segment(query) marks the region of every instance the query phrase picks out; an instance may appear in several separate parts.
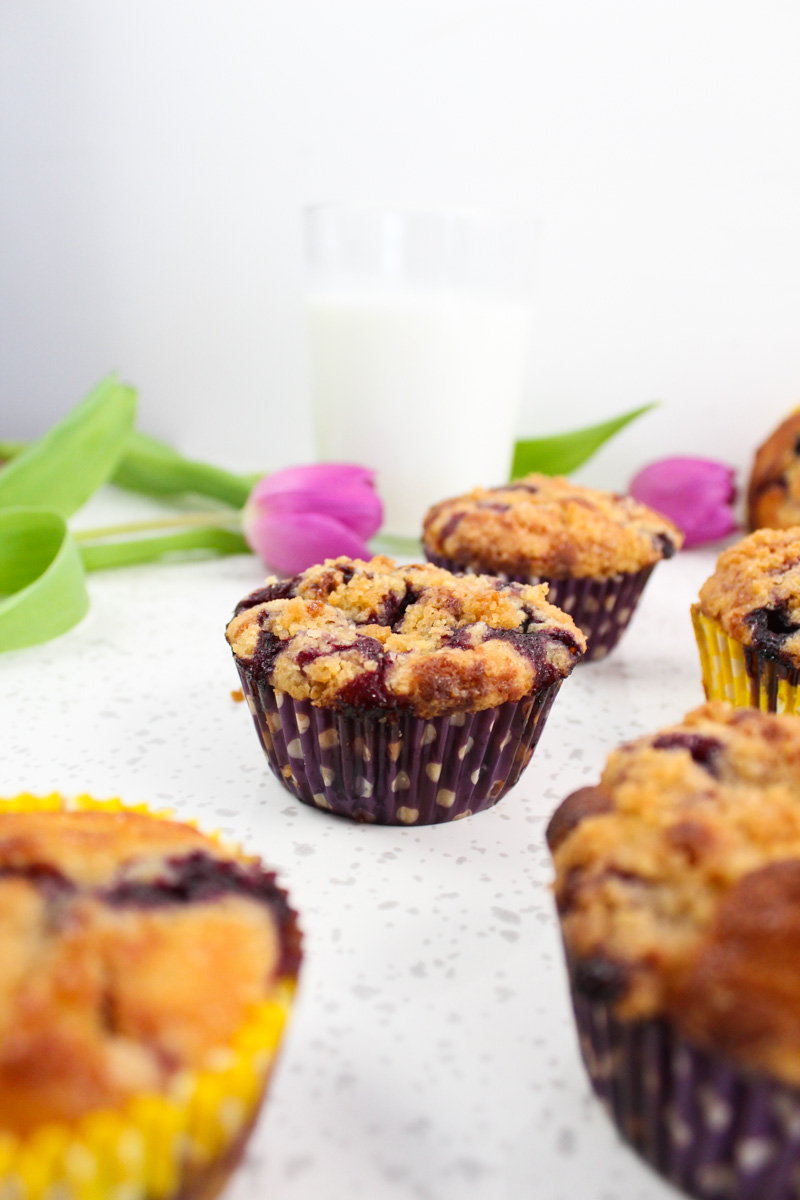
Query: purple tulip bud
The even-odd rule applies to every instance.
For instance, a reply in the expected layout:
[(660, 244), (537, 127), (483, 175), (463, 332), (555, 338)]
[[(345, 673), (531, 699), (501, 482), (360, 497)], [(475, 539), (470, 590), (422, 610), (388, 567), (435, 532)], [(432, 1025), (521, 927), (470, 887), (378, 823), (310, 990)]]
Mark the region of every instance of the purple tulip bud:
[(286, 574), (295, 574), (325, 559), (342, 555), (363, 558), (371, 557), (366, 541), (379, 530), (383, 515), (382, 504), (373, 487), (374, 473), (358, 466), (347, 464), (320, 464), (285, 469), (263, 477), (253, 489), (244, 508), (243, 529), (250, 547), (269, 567)]
[(717, 461), (688, 457), (673, 457), (654, 462), (640, 470), (631, 482), (629, 492), (637, 500), (655, 509), (671, 519), (685, 533), (685, 547), (689, 547), (721, 538), (732, 532), (738, 526), (732, 506), (736, 498), (733, 469)]

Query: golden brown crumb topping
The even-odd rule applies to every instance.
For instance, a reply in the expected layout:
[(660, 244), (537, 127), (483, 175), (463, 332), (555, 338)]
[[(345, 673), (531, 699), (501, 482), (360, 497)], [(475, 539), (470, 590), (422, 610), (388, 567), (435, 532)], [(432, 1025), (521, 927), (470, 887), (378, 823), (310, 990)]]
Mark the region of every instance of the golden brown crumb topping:
[(298, 700), (308, 699), (317, 706), (361, 713), (408, 709), (423, 717), (489, 708), (526, 695), (567, 675), (585, 649), (585, 639), (568, 615), (546, 602), (547, 585), (503, 584), (493, 577), (457, 576), (431, 565), (398, 566), (389, 558), (377, 557), (368, 562), (343, 558), (328, 561), (288, 580), (269, 579), (264, 587), (241, 602), (225, 633), (235, 655), (260, 680)]
[(667, 1015), (687, 1037), (753, 1067), (765, 1069), (793, 1083), (800, 1082), (800, 807), (800, 723), (796, 717), (769, 715), (716, 702), (689, 713), (682, 723), (617, 749), (610, 756), (598, 786), (568, 796), (552, 820), (547, 834), (556, 866), (556, 896), (575, 985), (591, 995), (614, 1003), (620, 1016), (633, 1019)]
[(204, 1067), (244, 1022), (253, 1004), (268, 998), (279, 974), (296, 967), (296, 938), (284, 896), (258, 863), (226, 850), (188, 826), (132, 813), (67, 811), (0, 813), (0, 1127), (22, 1134), (47, 1121), (72, 1121), (95, 1109), (119, 1106), (135, 1092), (164, 1089), (180, 1070)]
[(765, 527), (784, 528), (800, 525), (800, 411), (794, 411), (781, 424), (759, 448), (756, 454), (749, 483), (747, 501), (749, 529)]
[(714, 573), (700, 588), (700, 611), (718, 622), (731, 637), (767, 656), (800, 667), (800, 526), (785, 530), (769, 529), (757, 530), (720, 554)]
[(431, 508), (424, 519), (423, 542), (427, 555), (457, 564), (459, 569), (490, 572), (510, 577), (525, 576), (557, 579), (579, 577), (608, 578), (619, 573), (635, 572), (673, 554), (683, 543), (683, 535), (671, 521), (630, 497), (581, 487), (565, 478), (531, 474), (506, 486), (492, 489), (478, 488), (466, 495), (445, 501)]

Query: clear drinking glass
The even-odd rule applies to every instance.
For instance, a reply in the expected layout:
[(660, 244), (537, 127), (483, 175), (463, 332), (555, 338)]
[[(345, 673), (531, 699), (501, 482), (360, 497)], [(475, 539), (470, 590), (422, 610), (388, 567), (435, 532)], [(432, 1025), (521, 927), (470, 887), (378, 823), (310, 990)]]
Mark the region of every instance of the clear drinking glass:
[(384, 533), (419, 537), (423, 514), (432, 503), (479, 485), (498, 485), (508, 478), (531, 333), (531, 251), (536, 228), (530, 224), (465, 212), (406, 213), (317, 206), (305, 211), (312, 388), (316, 445), (319, 460), (354, 462), (376, 470), (376, 485), (385, 505)]

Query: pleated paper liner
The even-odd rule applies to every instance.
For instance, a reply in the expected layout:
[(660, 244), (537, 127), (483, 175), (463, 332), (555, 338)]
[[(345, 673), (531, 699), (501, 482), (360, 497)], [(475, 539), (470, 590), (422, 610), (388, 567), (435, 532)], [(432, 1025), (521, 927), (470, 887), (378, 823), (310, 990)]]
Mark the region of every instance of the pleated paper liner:
[(516, 783), (533, 753), (562, 680), (526, 697), (483, 711), (426, 719), (396, 712), (385, 717), (354, 718), (301, 701), (254, 680), (246, 669), (237, 663), (243, 687), (261, 744), (273, 773), (301, 802), (364, 822), (415, 825), (441, 823), (464, 817), (492, 806)]
[(800, 1192), (800, 1090), (758, 1074), (748, 1073), (685, 1040), (665, 1019), (625, 1022), (613, 1016), (610, 1006), (573, 991), (572, 997), (582, 1056), (593, 1087), (622, 1136), (661, 1176), (699, 1200), (796, 1200)]
[[(289, 975), (280, 979), (267, 999), (253, 1007), (229, 1044), (218, 1050), (205, 1068), (181, 1073), (166, 1092), (142, 1092), (119, 1108), (92, 1112), (70, 1124), (50, 1123), (21, 1138), (0, 1130), (0, 1198), (10, 1200), (212, 1200), (222, 1188), (240, 1156), (263, 1099), (293, 997), (296, 979)], [(0, 812), (76, 810), (129, 811), (169, 820), (172, 813), (153, 812), (145, 805), (125, 806), (117, 799), (98, 801), (83, 795), (70, 802), (57, 794), (41, 797), (24, 794), (11, 799), (0, 799)]]
[[(548, 583), (548, 601), (570, 615), (586, 636), (588, 645), (582, 662), (599, 661), (614, 649), (628, 626), (646, 584), (654, 568), (654, 564), (635, 572), (621, 573), (605, 579), (583, 578), (550, 579), (544, 576), (520, 575), (498, 575), (503, 581), (535, 584)], [(454, 573), (476, 574), (471, 568), (466, 571), (454, 561), (425, 551), (430, 562)]]
[(705, 616), (695, 604), (691, 613), (701, 661), (702, 675), (706, 698), (725, 700), (737, 707), (754, 707), (766, 712), (800, 714), (800, 673), (797, 669), (759, 655), (751, 648), (730, 637), (715, 619)]

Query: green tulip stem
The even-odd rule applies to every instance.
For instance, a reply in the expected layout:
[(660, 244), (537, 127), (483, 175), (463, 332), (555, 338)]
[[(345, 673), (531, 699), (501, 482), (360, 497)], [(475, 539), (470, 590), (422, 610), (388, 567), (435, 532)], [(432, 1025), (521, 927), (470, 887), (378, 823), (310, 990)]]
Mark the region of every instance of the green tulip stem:
[(79, 550), (84, 567), (88, 571), (100, 570), (149, 563), (173, 553), (184, 552), (188, 550), (209, 551), (217, 555), (241, 554), (250, 553), (250, 549), (242, 534), (226, 528), (206, 526), (164, 535), (110, 542), (80, 545)]
[(80, 543), (112, 538), (124, 535), (153, 532), (165, 529), (219, 527), (221, 523), (227, 526), (238, 523), (233, 514), (207, 511), (194, 513), (180, 514), (165, 518), (112, 525), (86, 530), (73, 530), (73, 539)]

